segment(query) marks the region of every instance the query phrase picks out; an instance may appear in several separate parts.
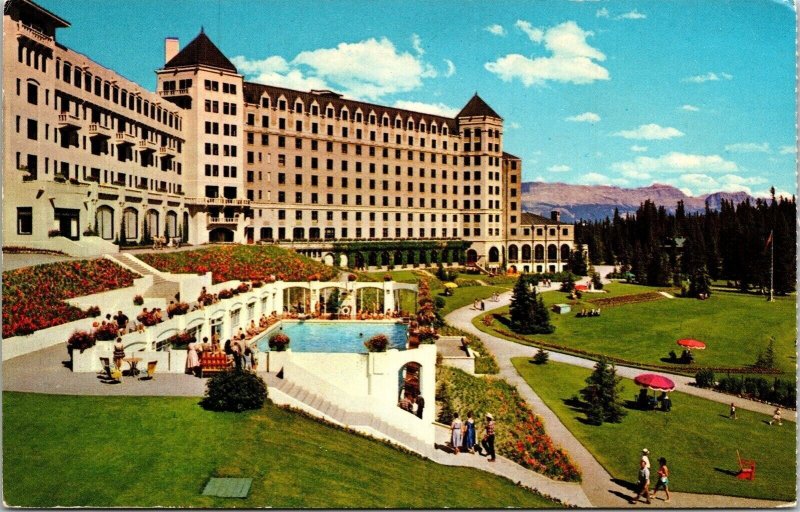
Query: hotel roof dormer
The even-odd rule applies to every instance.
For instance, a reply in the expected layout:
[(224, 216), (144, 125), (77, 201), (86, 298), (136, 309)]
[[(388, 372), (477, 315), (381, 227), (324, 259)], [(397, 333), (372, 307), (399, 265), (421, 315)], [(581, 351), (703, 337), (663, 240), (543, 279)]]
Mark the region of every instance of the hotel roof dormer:
[(198, 67), (202, 66), (225, 70), (233, 73), (237, 73), (237, 69), (230, 61), (208, 37), (201, 28), (199, 35), (173, 57), (165, 64), (164, 69), (191, 67)]
[[(43, 39), (47, 39), (51, 41), (55, 40), (56, 29), (70, 27), (70, 23), (48, 10), (29, 0), (11, 0), (4, 5), (4, 14), (10, 16), (11, 19), (19, 23), (32, 32), (34, 40), (38, 42)], [(27, 36), (28, 34), (24, 31), (20, 33)]]

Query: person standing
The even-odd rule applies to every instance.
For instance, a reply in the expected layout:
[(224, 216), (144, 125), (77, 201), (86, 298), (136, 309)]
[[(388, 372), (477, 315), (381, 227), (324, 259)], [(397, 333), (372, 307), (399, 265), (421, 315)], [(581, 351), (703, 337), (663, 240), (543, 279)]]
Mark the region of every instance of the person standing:
[(663, 489), (666, 495), (666, 499), (665, 502), (670, 502), (670, 496), (668, 487), (669, 483), (669, 470), (667, 466), (667, 460), (662, 456), (659, 460), (658, 479), (655, 485), (655, 488), (652, 495), (652, 498), (655, 499), (656, 495), (659, 490)]
[(113, 358), (114, 364), (117, 369), (121, 369), (122, 363), (125, 357), (124, 346), (121, 337), (117, 337), (115, 343), (113, 347)]
[(416, 413), (419, 418), (422, 419), (423, 415), (423, 410), (425, 406), (425, 401), (422, 395), (418, 395), (416, 399), (417, 409)]
[(481, 445), (486, 452), (490, 462), (495, 462), (496, 458), (495, 449), (495, 422), (491, 413), (486, 413), (486, 422), (485, 433)]
[(638, 480), (637, 493), (632, 503), (638, 502), (641, 495), (644, 494), (647, 504), (651, 504), (649, 491), (650, 479), (650, 470), (644, 458), (640, 462), (640, 468), (638, 474)]
[(459, 453), (462, 442), (462, 430), (463, 426), (458, 414), (459, 413), (454, 413), (453, 420), (451, 424), (451, 440), (455, 455)]
[(735, 404), (732, 402), (731, 401), (730, 407), (729, 418), (734, 420), (737, 419), (736, 408)]
[(200, 362), (195, 342), (190, 342), (187, 347), (187, 361), (186, 366), (188, 372), (195, 376), (199, 376)]
[(485, 310), (485, 305), (484, 301), (480, 301), (480, 310), (483, 311)]
[(642, 455), (640, 460), (645, 464), (648, 470), (650, 469), (651, 465), (649, 459), (649, 450), (645, 447), (642, 451)]
[(470, 411), (465, 422), (464, 429), (464, 449), (470, 453), (475, 454), (476, 436), (476, 430), (472, 412)]

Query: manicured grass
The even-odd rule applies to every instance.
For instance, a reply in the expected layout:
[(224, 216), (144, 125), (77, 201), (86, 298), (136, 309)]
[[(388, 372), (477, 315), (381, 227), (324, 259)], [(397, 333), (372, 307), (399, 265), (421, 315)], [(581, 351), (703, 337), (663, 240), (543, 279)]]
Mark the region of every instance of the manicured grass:
[(507, 289), (499, 286), (472, 286), (452, 289), (452, 296), (437, 295), (445, 298), (445, 306), (439, 310), (442, 316), (444, 316), (457, 309), (471, 304), (476, 300), (483, 300), (487, 308), (491, 308), (494, 303), (488, 300), (495, 293), (501, 294), (507, 291)]
[[(614, 477), (634, 483), (641, 449), (648, 447), (653, 465), (662, 456), (667, 458), (670, 471), (670, 490), (687, 492), (718, 494), (788, 501), (795, 499), (795, 424), (787, 421), (781, 426), (767, 424), (768, 416), (738, 409), (738, 420), (729, 420), (727, 405), (676, 392), (671, 394), (673, 405), (672, 412), (628, 410), (628, 415), (618, 424), (589, 425), (584, 422), (585, 414), (573, 406), (571, 399), (583, 386), (591, 370), (553, 362), (542, 365), (531, 364), (527, 358), (513, 358), (512, 362), (520, 374), (577, 438)], [(735, 475), (738, 470), (736, 449), (744, 458), (757, 460), (756, 479), (752, 481), (736, 480)], [(639, 388), (630, 380), (625, 378), (623, 398), (632, 400)]]
[[(271, 405), (259, 411), (239, 414), (207, 412), (197, 406), (197, 399), (149, 397), (88, 397), (3, 393), (4, 498), (7, 505), (33, 507), (72, 506), (107, 507), (146, 507), (261, 508), (494, 508), (511, 507), (532, 508), (553, 507), (554, 503), (496, 476), (466, 468), (445, 467), (402, 452), (381, 443), (343, 432)], [(210, 476), (254, 478), (248, 499), (226, 499), (200, 496)]]
[[(601, 317), (578, 318), (574, 315), (583, 308), (590, 309), (594, 307), (588, 300), (597, 297), (610, 297), (635, 293), (653, 293), (654, 288), (618, 283), (607, 285), (610, 294), (583, 294), (584, 301), (575, 303), (572, 313), (564, 315), (551, 314), (551, 320), (557, 329), (551, 335), (530, 335), (527, 339), (560, 344), (567, 347), (605, 354), (644, 364), (668, 364), (668, 354), (672, 350), (679, 354), (681, 350), (676, 341), (682, 338), (694, 338), (705, 341), (708, 347), (705, 351), (695, 351), (695, 363), (702, 366), (719, 367), (745, 367), (754, 363), (759, 350), (766, 349), (770, 335), (776, 336), (776, 366), (784, 372), (781, 378), (793, 378), (796, 359), (794, 354), (795, 326), (795, 297), (779, 297), (771, 304), (758, 296), (718, 291), (707, 301), (679, 298), (602, 308)], [(568, 301), (562, 292), (544, 292), (543, 297), (547, 305)], [(480, 329), (495, 334), (494, 329), (510, 330), (497, 320), (488, 330), (477, 317), (473, 323)], [(492, 312), (507, 315), (507, 307)]]

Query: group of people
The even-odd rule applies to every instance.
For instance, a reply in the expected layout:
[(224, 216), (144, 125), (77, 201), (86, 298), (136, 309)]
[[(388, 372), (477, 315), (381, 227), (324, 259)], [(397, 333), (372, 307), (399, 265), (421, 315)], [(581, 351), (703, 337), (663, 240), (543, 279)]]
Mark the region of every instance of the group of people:
[(186, 372), (199, 377), (200, 375), (202, 354), (205, 352), (212, 354), (225, 354), (228, 360), (237, 370), (246, 369), (256, 371), (258, 362), (256, 356), (256, 351), (247, 344), (245, 334), (235, 336), (233, 339), (228, 339), (221, 347), (219, 335), (214, 332), (210, 344), (208, 337), (204, 337), (202, 343), (190, 342), (187, 347), (187, 355)]
[(154, 308), (150, 310), (144, 307), (142, 311), (137, 315), (137, 319), (142, 325), (147, 326), (152, 326), (157, 324), (163, 321), (163, 314), (161, 308)]
[(647, 388), (641, 388), (636, 400), (637, 405), (640, 409), (647, 410), (654, 410), (659, 408), (659, 401), (661, 410), (665, 412), (670, 412), (672, 404), (671, 399), (667, 392), (662, 392), (658, 399), (654, 396), (649, 395)]
[(601, 313), (601, 312), (600, 308), (596, 309), (589, 309), (591, 310), (584, 309), (575, 316), (579, 318), (590, 317), (599, 317)]
[(181, 244), (180, 238), (176, 237), (169, 237), (162, 236), (158, 237), (153, 237), (153, 250), (157, 250), (165, 248), (180, 248)]
[(477, 453), (481, 455), (485, 452), (491, 462), (496, 461), (495, 446), (495, 422), (491, 413), (487, 413), (485, 417), (486, 423), (484, 429), (484, 434), (479, 445), (477, 441), (477, 430), (472, 412), (468, 412), (466, 421), (461, 420), (458, 413), (454, 413), (453, 420), (450, 427), (451, 433), (451, 444), (456, 455), (462, 452), (474, 454)]
[(484, 311), (485, 309), (485, 305), (484, 301), (476, 299), (473, 303), (473, 309)]
[(659, 490), (664, 490), (666, 497), (666, 502), (670, 502), (669, 483), (669, 471), (666, 458), (662, 457), (658, 458), (659, 466), (656, 474), (657, 478), (654, 489), (650, 491), (651, 481), (651, 470), (649, 456), (649, 450), (644, 447), (640, 460), (637, 481), (637, 493), (635, 497), (632, 501), (634, 504), (638, 502), (641, 496), (644, 496), (647, 504), (651, 504), (651, 496), (654, 500)]

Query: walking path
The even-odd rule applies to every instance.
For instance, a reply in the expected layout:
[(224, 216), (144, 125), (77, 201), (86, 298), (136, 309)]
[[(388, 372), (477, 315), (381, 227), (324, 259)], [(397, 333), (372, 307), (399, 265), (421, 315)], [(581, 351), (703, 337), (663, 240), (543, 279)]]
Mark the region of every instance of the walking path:
[[(582, 489), (594, 507), (615, 508), (634, 506), (629, 501), (634, 494), (619, 481), (615, 481), (596, 459), (577, 439), (518, 373), (510, 361), (514, 357), (530, 357), (534, 351), (532, 347), (508, 341), (483, 333), (471, 324), (476, 312), (470, 305), (447, 314), (446, 321), (452, 325), (479, 337), (498, 360), (501, 376), (516, 387), (535, 412), (541, 417), (547, 432), (555, 443), (567, 451), (573, 461), (580, 467), (582, 474)], [(658, 507), (733, 508), (773, 507), (786, 504), (782, 502), (723, 496), (671, 492), (672, 498), (671, 503), (657, 502)], [(682, 380), (675, 385), (677, 390), (722, 403), (730, 403), (731, 396), (688, 386), (688, 380)], [(594, 366), (594, 361), (550, 351), (551, 360), (590, 368)], [(741, 399), (741, 408), (772, 414), (772, 407)], [(617, 366), (618, 375), (632, 378), (642, 370)], [(500, 307), (510, 303), (511, 292), (501, 295), (494, 307)]]

